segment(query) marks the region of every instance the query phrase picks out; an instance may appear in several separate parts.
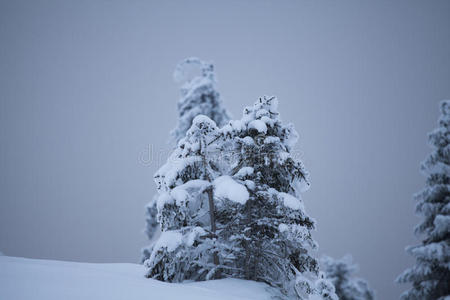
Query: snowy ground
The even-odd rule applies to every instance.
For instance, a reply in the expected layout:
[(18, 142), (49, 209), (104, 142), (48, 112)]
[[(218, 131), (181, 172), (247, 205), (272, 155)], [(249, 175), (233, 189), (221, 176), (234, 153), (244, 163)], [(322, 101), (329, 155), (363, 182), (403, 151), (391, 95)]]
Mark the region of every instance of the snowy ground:
[(20, 300), (24, 299), (43, 300), (78, 300), (82, 299), (109, 300), (135, 300), (139, 299), (152, 300), (178, 299), (187, 300), (236, 300), (240, 299), (253, 300), (261, 300), (270, 299), (271, 290), (266, 284), (249, 281), (233, 279), (228, 279), (178, 284), (166, 283), (145, 278), (143, 267), (137, 264), (100, 264), (68, 262), (30, 259), (0, 256), (0, 299)]

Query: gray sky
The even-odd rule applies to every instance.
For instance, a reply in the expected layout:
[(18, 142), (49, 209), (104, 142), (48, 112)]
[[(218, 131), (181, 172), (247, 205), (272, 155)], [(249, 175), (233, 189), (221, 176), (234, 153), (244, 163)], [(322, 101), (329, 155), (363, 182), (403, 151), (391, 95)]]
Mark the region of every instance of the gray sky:
[[(427, 154), (426, 135), (436, 124), (439, 100), (450, 97), (450, 1), (349, 1), (164, 1), (0, 1), (0, 248), (6, 255), (93, 262), (138, 262), (140, 248), (147, 243), (144, 234), (144, 207), (155, 192), (152, 175), (163, 162), (157, 156), (166, 156), (168, 132), (175, 126), (178, 88), (171, 78), (176, 62), (191, 55), (214, 61), (224, 102), (238, 119), (243, 108), (265, 94), (278, 96), (282, 119), (294, 123), (301, 136), (299, 147), (312, 179), (312, 188), (304, 196), (307, 211), (319, 222), (315, 235), (321, 252), (336, 257), (351, 253), (360, 266), (362, 274), (377, 291), (378, 299), (396, 299), (405, 286), (394, 285), (393, 279), (414, 261), (404, 252), (405, 245), (417, 243), (412, 231), (418, 220), (414, 215), (412, 195), (423, 187), (424, 179), (419, 172), (419, 163)], [(147, 161), (149, 144), (158, 155)]]

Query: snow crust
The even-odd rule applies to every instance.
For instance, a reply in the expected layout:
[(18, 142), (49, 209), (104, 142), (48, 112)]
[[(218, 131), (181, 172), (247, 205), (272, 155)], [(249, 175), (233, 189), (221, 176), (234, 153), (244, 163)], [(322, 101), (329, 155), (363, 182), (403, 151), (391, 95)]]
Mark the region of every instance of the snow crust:
[(20, 258), (0, 256), (0, 299), (29, 300), (81, 300), (176, 300), (180, 299), (187, 300), (271, 300), (272, 289), (265, 284), (251, 281), (232, 279), (227, 279), (177, 284), (148, 279), (144, 277), (142, 265), (125, 263), (107, 264), (81, 263)]
[(245, 186), (239, 183), (238, 183), (229, 176), (225, 175), (226, 176), (221, 176), (214, 180), (215, 191), (215, 195), (220, 198), (225, 198), (230, 200), (244, 205), (249, 198), (249, 194)]

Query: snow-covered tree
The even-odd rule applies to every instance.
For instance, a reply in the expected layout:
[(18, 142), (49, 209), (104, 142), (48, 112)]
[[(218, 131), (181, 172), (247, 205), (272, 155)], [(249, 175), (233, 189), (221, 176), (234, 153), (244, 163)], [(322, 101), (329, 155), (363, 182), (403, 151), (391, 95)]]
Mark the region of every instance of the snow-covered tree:
[(450, 295), (450, 142), (450, 100), (441, 101), (441, 115), (436, 129), (429, 134), (429, 142), (433, 151), (422, 164), (421, 169), (427, 178), (425, 188), (415, 196), (417, 201), (416, 212), (422, 219), (415, 229), (416, 234), (424, 237), (420, 245), (408, 247), (406, 251), (416, 258), (416, 264), (402, 273), (396, 280), (400, 283), (411, 283), (412, 287), (401, 295), (401, 299), (448, 299)]
[(347, 255), (340, 259), (334, 259), (330, 257), (323, 257), (322, 259), (323, 271), (327, 279), (331, 281), (335, 288), (335, 292), (340, 300), (374, 300), (374, 293), (372, 289), (370, 289), (368, 283), (363, 279), (354, 277), (354, 275), (358, 269), (357, 265), (353, 264), (351, 256)]
[(215, 213), (212, 186), (213, 179), (218, 177), (218, 171), (214, 164), (216, 141), (220, 136), (220, 132), (214, 121), (205, 116), (201, 115), (195, 118), (186, 138), (182, 139), (166, 163), (155, 175), (159, 196), (157, 200), (158, 218), (161, 228), (162, 234), (152, 248), (149, 257), (144, 263), (148, 269), (147, 276), (165, 281), (178, 282), (186, 279), (193, 280), (204, 280), (218, 277), (219, 271), (218, 251), (222, 251), (220, 265), (222, 269), (227, 268), (228, 261), (226, 245), (222, 245), (216, 234)]
[[(173, 139), (177, 143), (186, 136), (187, 130), (191, 127), (193, 119), (198, 115), (205, 115), (215, 122), (220, 126), (226, 124), (230, 118), (230, 114), (223, 106), (219, 94), (216, 89), (216, 82), (214, 68), (211, 63), (207, 63), (195, 57), (191, 57), (184, 60), (177, 65), (174, 74), (175, 81), (179, 82), (183, 82), (181, 89), (181, 97), (178, 102), (178, 122), (177, 126), (171, 133)], [(145, 233), (150, 241), (155, 240), (155, 233), (158, 232), (159, 224), (157, 220), (157, 207), (156, 209), (157, 196), (155, 196), (146, 207), (146, 224)], [(142, 249), (142, 260), (148, 259), (151, 251), (151, 246)]]
[(197, 280), (225, 277), (233, 277), (265, 282), (280, 289), (285, 296), (306, 299), (312, 294), (319, 295), (324, 299), (337, 299), (332, 284), (324, 278), (318, 278), (318, 263), (310, 251), (317, 247), (311, 235), (315, 223), (306, 213), (300, 195), (309, 186), (308, 175), (301, 162), (294, 158), (291, 151), (298, 137), (292, 125), (284, 125), (279, 118), (276, 99), (264, 97), (245, 110), (242, 119), (233, 121), (219, 129), (214, 122), (205, 116), (196, 117), (185, 138), (181, 140), (165, 166), (158, 171), (155, 177), (160, 195), (157, 201), (158, 215), (162, 233), (145, 262), (150, 277), (168, 281)]
[(195, 57), (191, 57), (184, 60), (178, 64), (174, 73), (175, 80), (179, 82), (184, 82), (181, 88), (181, 97), (178, 102), (177, 106), (178, 112), (178, 122), (177, 126), (171, 133), (176, 142), (185, 137), (187, 131), (191, 126), (194, 118), (199, 115), (203, 115), (207, 116), (216, 123), (219, 127), (224, 125), (230, 120), (230, 115), (227, 110), (223, 107), (220, 95), (216, 89), (216, 81), (213, 64), (205, 62)]
[(243, 278), (253, 280), (266, 282), (282, 289), (285, 294), (304, 298), (315, 292), (315, 280), (318, 274), (318, 264), (310, 251), (317, 246), (311, 235), (315, 222), (306, 214), (300, 194), (309, 187), (308, 174), (301, 163), (290, 154), (297, 139), (297, 133), (291, 124), (286, 125), (281, 122), (277, 107), (278, 101), (273, 97), (263, 97), (251, 107), (247, 107), (241, 120), (233, 121), (222, 129), (223, 134), (232, 144), (231, 150), (236, 159), (230, 175), (244, 182), (250, 194), (249, 200), (243, 205), (234, 207), (225, 215), (230, 217), (222, 222), (229, 228), (230, 238), (236, 251), (236, 260), (243, 269)]

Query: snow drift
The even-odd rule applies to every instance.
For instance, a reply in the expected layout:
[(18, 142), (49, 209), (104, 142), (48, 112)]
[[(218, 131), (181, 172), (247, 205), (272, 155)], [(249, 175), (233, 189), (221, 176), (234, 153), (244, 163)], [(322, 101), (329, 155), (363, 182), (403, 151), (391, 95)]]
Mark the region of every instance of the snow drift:
[(136, 300), (140, 299), (151, 300), (172, 300), (176, 299), (189, 300), (261, 300), (270, 299), (275, 291), (265, 284), (251, 281), (232, 279), (213, 280), (209, 281), (175, 284), (145, 278), (143, 265), (123, 263), (107, 264), (82, 263), (18, 258), (14, 257), (0, 256), (0, 299), (29, 300), (58, 300), (62, 299), (69, 300), (89, 299), (102, 300)]

